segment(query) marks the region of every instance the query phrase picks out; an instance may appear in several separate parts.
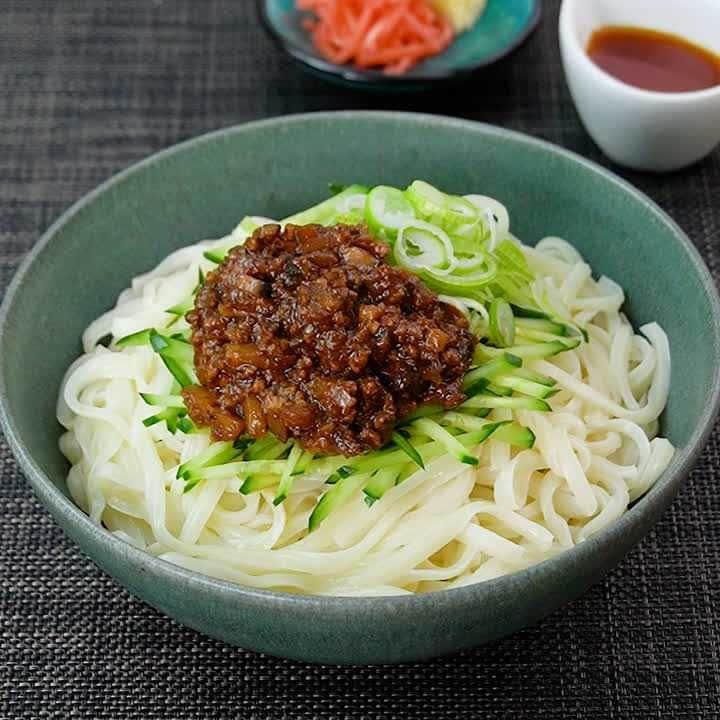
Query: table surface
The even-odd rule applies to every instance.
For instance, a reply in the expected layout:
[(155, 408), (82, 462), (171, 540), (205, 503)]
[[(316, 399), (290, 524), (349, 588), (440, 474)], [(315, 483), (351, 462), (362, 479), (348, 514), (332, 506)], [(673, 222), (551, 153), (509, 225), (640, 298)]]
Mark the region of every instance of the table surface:
[[(716, 432), (692, 476), (656, 529), (620, 567), (584, 597), (533, 628), (475, 651), (423, 664), (367, 669), (320, 667), (278, 660), (229, 647), (180, 626), (133, 598), (107, 578), (66, 539), (32, 495), (3, 440), (0, 451), (0, 717), (177, 718), (205, 717), (282, 718), (720, 718), (720, 503), (717, 490), (720, 438)], [(25, 252), (60, 212), (107, 177), (156, 150), (212, 129), (262, 117), (317, 110), (381, 108), (437, 112), (485, 121), (548, 139), (609, 166), (580, 126), (563, 79), (556, 34), (559, 0), (545, 1), (543, 24), (522, 49), (445, 98), (442, 90), (421, 96), (371, 96), (343, 90), (307, 76), (277, 52), (259, 28), (250, 0), (4, 0), (0, 8), (0, 287), (3, 291)], [(717, 279), (720, 275), (720, 153), (684, 172), (654, 177), (615, 170), (648, 193), (688, 231)]]

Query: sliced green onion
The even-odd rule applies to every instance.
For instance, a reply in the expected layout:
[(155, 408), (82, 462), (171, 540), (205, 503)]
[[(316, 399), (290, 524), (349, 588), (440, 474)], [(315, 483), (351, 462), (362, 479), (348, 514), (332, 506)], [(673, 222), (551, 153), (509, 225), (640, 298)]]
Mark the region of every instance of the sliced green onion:
[(371, 231), (393, 241), (400, 229), (416, 219), (413, 207), (402, 192), (395, 188), (384, 186), (378, 186), (368, 194), (365, 206), (365, 218)]
[(455, 268), (455, 259), (453, 247), (447, 234), (441, 229), (431, 224), (416, 220), (402, 227), (399, 231), (393, 250), (395, 261), (401, 266), (414, 272), (424, 271), (434, 276), (446, 276)]
[(363, 217), (359, 214), (364, 210), (368, 188), (360, 185), (351, 185), (332, 197), (306, 210), (286, 218), (282, 224), (306, 225), (313, 224), (331, 225), (336, 224), (338, 218), (354, 211), (358, 213), (358, 218)]
[(515, 336), (515, 323), (513, 313), (509, 303), (500, 298), (495, 298), (490, 305), (489, 314), (489, 334), (490, 342), (497, 347), (507, 348), (513, 344)]
[(478, 224), (479, 216), (478, 209), (469, 201), (461, 197), (446, 194), (428, 183), (421, 181), (414, 181), (405, 192), (406, 197), (413, 206), (417, 214), (423, 219), (438, 225), (449, 231), (465, 226)]

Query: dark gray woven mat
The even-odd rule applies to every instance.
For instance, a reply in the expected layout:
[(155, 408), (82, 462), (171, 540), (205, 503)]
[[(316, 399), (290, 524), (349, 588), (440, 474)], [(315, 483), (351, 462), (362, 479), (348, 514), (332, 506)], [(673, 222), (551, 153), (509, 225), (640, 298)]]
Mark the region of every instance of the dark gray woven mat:
[[(344, 669), (305, 666), (233, 649), (183, 628), (128, 596), (70, 545), (30, 493), (3, 441), (0, 457), (0, 717), (153, 718), (157, 717), (328, 718), (720, 718), (720, 437), (716, 434), (683, 492), (655, 530), (615, 573), (583, 598), (536, 627), (476, 651), (425, 664), (392, 668)], [(306, 77), (272, 48), (257, 26), (251, 0), (2, 0), (0, 7), (0, 290), (5, 288), (20, 259), (62, 209), (111, 174), (151, 152), (204, 131), (258, 117), (313, 110), (357, 108), (412, 109), (465, 116), (532, 133), (604, 162), (579, 125), (562, 78), (556, 35), (558, 0), (546, 2), (543, 26), (513, 58), (489, 69), (452, 96), (378, 97), (355, 94)], [(658, 201), (692, 236), (716, 276), (720, 277), (720, 153), (683, 173), (657, 177), (622, 173)]]

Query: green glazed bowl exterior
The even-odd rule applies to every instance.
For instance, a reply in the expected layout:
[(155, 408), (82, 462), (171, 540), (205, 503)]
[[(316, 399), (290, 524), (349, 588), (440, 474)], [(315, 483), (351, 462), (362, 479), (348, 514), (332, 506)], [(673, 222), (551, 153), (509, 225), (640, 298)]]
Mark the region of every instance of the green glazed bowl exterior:
[[(523, 628), (581, 594), (613, 567), (651, 528), (683, 483), (710, 433), (719, 398), (720, 312), (715, 284), (689, 239), (656, 205), (617, 177), (569, 152), (525, 136), (471, 122), (421, 115), (351, 112), (298, 116), (259, 122), (216, 132), (159, 153), (113, 178), (68, 211), (48, 231), (22, 265), (8, 291), (0, 315), (0, 419), (10, 445), (35, 492), (65, 531), (95, 562), (132, 593), (187, 626), (245, 648), (308, 661), (365, 664), (416, 660), (460, 650)], [(181, 569), (135, 549), (94, 524), (68, 497), (65, 479), (68, 467), (57, 446), (60, 431), (53, 414), (63, 373), (80, 352), (80, 335), (89, 322), (110, 307), (135, 274), (148, 270), (177, 247), (228, 232), (245, 213), (283, 217), (326, 196), (328, 181), (404, 185), (419, 177), (454, 192), (478, 192), (497, 197), (508, 206), (515, 234), (530, 244), (551, 233), (572, 241), (596, 270), (619, 281), (628, 293), (627, 311), (636, 325), (656, 319), (668, 332), (672, 350), (672, 383), (663, 431), (678, 448), (674, 460), (652, 490), (613, 525), (571, 550), (522, 572), (477, 585), (421, 596), (386, 598), (308, 597), (249, 589)]]

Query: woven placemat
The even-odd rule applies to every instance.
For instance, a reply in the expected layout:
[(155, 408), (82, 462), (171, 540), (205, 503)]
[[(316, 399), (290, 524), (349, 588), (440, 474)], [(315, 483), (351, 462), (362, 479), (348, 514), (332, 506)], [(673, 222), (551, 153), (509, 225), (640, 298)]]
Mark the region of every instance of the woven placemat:
[[(181, 627), (129, 596), (72, 546), (33, 497), (3, 441), (0, 450), (0, 718), (398, 718), (716, 718), (720, 716), (720, 508), (718, 489), (720, 438), (716, 433), (684, 490), (652, 534), (614, 573), (580, 600), (535, 627), (478, 650), (424, 664), (366, 669), (319, 667), (283, 661), (232, 648)], [(253, 118), (303, 111), (356, 108), (420, 110), (469, 117), (529, 132), (604, 162), (578, 122), (562, 77), (556, 31), (559, 0), (545, 3), (543, 26), (511, 59), (486, 70), (449, 98), (439, 92), (417, 97), (368, 96), (337, 88), (306, 76), (275, 51), (258, 27), (250, 0), (4, 0), (0, 5), (0, 288), (3, 292), (22, 256), (63, 209), (112, 173), (154, 151), (202, 132)], [(715, 275), (720, 278), (720, 154), (689, 170), (660, 177), (620, 173), (647, 192), (690, 233)]]

